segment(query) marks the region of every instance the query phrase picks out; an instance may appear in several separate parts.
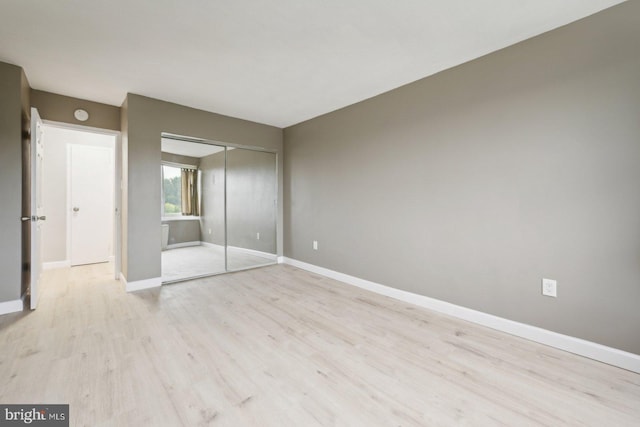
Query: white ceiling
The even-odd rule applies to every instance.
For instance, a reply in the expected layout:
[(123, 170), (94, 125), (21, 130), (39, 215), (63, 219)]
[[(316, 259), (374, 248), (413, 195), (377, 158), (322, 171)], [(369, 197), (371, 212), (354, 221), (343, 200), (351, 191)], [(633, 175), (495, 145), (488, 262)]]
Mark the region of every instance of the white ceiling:
[(135, 93), (248, 120), (285, 127), (346, 106), (462, 63), (589, 15), (623, 1), (616, 0), (201, 0), (0, 0), (0, 60), (23, 66), (33, 88), (120, 106), (128, 92)]
[(161, 137), (161, 151), (168, 153), (182, 155), (196, 158), (200, 158), (220, 152), (225, 150), (223, 146), (212, 145), (205, 143), (199, 143), (173, 139), (171, 138)]

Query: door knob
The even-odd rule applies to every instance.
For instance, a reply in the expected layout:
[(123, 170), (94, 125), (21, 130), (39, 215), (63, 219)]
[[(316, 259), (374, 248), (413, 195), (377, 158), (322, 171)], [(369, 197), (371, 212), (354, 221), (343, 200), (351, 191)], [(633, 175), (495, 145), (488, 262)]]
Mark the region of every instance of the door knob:
[(73, 207), (73, 211), (76, 212), (80, 211), (79, 210), (79, 207)]
[(31, 217), (25, 216), (26, 217), (21, 217), (21, 221), (23, 222), (30, 221), (31, 219)]
[(39, 216), (38, 215), (37, 220), (46, 220), (46, 216)]

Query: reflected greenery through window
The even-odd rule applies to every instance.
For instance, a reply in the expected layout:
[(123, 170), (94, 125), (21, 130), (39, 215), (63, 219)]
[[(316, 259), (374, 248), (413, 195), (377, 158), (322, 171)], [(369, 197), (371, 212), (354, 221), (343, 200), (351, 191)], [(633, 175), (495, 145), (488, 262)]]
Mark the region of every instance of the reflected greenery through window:
[(165, 165), (164, 165), (162, 166), (163, 178), (163, 192), (164, 198), (163, 215), (177, 215), (181, 214), (181, 168)]

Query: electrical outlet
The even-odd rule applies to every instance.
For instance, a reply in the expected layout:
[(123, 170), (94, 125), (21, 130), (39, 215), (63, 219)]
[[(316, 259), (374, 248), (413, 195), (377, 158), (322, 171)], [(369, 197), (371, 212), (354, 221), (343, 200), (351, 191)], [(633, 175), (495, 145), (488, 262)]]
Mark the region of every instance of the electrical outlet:
[(208, 230), (208, 234), (212, 234), (212, 230), (210, 227)]
[(260, 233), (258, 232), (255, 234), (257, 235), (256, 239), (259, 240), (260, 240)]
[(314, 239), (313, 244), (313, 248), (314, 250), (318, 250), (318, 241), (315, 241)]
[(557, 297), (557, 282), (556, 280), (543, 278), (542, 281), (542, 294), (546, 296), (555, 297)]

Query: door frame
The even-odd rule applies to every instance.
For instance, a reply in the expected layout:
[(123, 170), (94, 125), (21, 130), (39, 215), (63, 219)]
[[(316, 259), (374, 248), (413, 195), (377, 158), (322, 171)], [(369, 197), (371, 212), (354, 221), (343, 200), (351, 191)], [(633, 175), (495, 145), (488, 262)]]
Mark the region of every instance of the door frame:
[[(99, 128), (88, 126), (48, 120), (43, 120), (44, 126), (54, 127), (62, 129), (73, 130), (97, 134), (107, 135), (115, 137), (114, 148), (114, 159), (113, 206), (114, 210), (113, 215), (114, 225), (113, 236), (114, 258), (114, 278), (120, 281), (121, 271), (122, 241), (122, 217), (121, 213), (122, 205), (122, 140), (120, 131)], [(67, 199), (65, 203), (67, 207), (67, 248), (66, 259), (70, 261), (70, 217), (69, 212), (70, 195), (67, 190)], [(67, 165), (67, 176), (70, 171), (69, 165)], [(67, 186), (70, 185), (69, 179), (67, 179)]]

